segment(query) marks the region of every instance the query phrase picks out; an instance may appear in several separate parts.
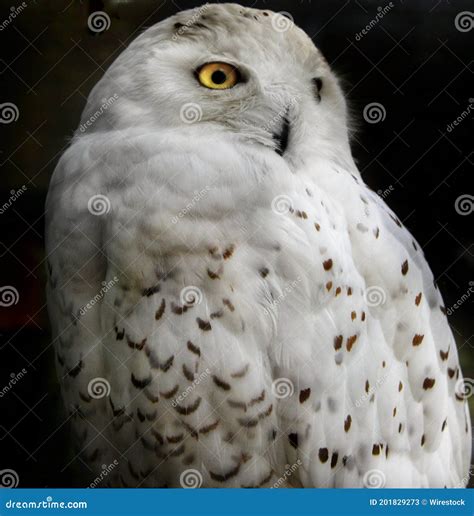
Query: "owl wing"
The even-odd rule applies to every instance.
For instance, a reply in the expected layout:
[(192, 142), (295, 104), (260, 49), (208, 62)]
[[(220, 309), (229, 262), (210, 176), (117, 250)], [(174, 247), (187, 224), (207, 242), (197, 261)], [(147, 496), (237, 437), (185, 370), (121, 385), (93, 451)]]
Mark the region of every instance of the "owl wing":
[[(458, 352), (455, 339), (448, 322), (447, 313), (442, 296), (420, 246), (399, 219), (376, 194), (368, 190), (373, 208), (379, 213), (382, 225), (392, 243), (393, 253), (398, 252), (401, 277), (407, 279), (408, 291), (402, 289), (392, 302), (397, 308), (398, 324), (397, 333), (393, 337), (392, 344), (396, 356), (407, 368), (410, 394), (406, 394), (409, 419), (415, 410), (420, 414), (418, 424), (410, 424), (423, 428), (418, 443), (412, 438), (412, 457), (416, 457), (420, 448), (422, 459), (415, 459), (428, 485), (463, 487), (467, 483), (471, 454), (471, 427), (464, 381), (460, 367)], [(414, 280), (410, 279), (410, 266), (415, 269)], [(414, 292), (413, 284), (419, 285), (418, 293)], [(443, 475), (438, 472), (443, 469), (448, 473)]]
[[(297, 225), (305, 230), (305, 244), (310, 246), (317, 266), (312, 276), (316, 279), (314, 309), (304, 320), (298, 318), (300, 329), (290, 322), (297, 315), (291, 314), (279, 331), (286, 339), (301, 342), (298, 351), (313, 368), (306, 368), (303, 361), (296, 372), (291, 354), (279, 360), (283, 365), (280, 374), (291, 379), (296, 387), (295, 395), (280, 402), (281, 423), (287, 434), (286, 452), (290, 463), (302, 462), (297, 474), (304, 486), (367, 487), (461, 487), (466, 484), (470, 457), (471, 435), (467, 403), (464, 398), (456, 345), (447, 321), (442, 299), (433, 281), (433, 276), (417, 243), (383, 201), (363, 184), (358, 173), (323, 164), (306, 176), (302, 170), (302, 183), (294, 196), (294, 209), (288, 216), (304, 213)], [(305, 336), (310, 332), (313, 336), (312, 342)], [(316, 229), (317, 238), (310, 234)]]
[(76, 448), (68, 459), (70, 465), (80, 455), (98, 471), (103, 463), (108, 464), (112, 461), (106, 436), (102, 433), (109, 420), (106, 392), (109, 388), (105, 373), (102, 343), (102, 328), (98, 308), (107, 271), (106, 260), (101, 249), (101, 226), (88, 209), (87, 200), (92, 194), (85, 191), (83, 177), (89, 165), (81, 152), (73, 145), (61, 159), (52, 178), (46, 203), (46, 232), (47, 300), (52, 332), (56, 368), (67, 416), (65, 422), (69, 422), (74, 430)]
[[(47, 203), (48, 303), (52, 323), (58, 370), (63, 396), (75, 429), (80, 449), (96, 477), (100, 477), (103, 463), (108, 467), (104, 485), (121, 486), (163, 486), (176, 487), (196, 484), (219, 487), (256, 487), (272, 485), (282, 474), (275, 471), (286, 464), (282, 449), (274, 444), (277, 434), (276, 398), (272, 395), (272, 368), (265, 348), (269, 336), (255, 330), (259, 315), (250, 293), (263, 287), (266, 270), (252, 269), (252, 282), (243, 281), (248, 261), (254, 262), (253, 250), (232, 221), (232, 228), (196, 218), (188, 197), (179, 198), (179, 188), (164, 191), (157, 170), (171, 171), (177, 185), (191, 180), (185, 174), (218, 173), (228, 164), (229, 152), (220, 158), (210, 157), (205, 169), (196, 169), (194, 152), (187, 155), (182, 141), (149, 152), (149, 135), (142, 139), (82, 137), (71, 146), (59, 163), (51, 183)], [(204, 193), (211, 198), (211, 207), (221, 202), (223, 192), (217, 187)], [(218, 167), (212, 160), (223, 159)]]

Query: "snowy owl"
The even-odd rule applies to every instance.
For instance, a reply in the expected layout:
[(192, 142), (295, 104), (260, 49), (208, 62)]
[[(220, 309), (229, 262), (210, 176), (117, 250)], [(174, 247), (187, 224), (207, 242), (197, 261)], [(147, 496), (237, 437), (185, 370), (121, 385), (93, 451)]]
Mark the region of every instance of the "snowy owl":
[(182, 12), (146, 30), (122, 53), (91, 92), (79, 128), (53, 174), (47, 201), (48, 302), (61, 390), (80, 454), (102, 486), (205, 487), (459, 487), (466, 485), (470, 459), (471, 427), (455, 341), (448, 325), (443, 302), (418, 243), (383, 201), (365, 185), (350, 152), (345, 99), (336, 77), (310, 38), (283, 15), (229, 4), (208, 4), (198, 9)]

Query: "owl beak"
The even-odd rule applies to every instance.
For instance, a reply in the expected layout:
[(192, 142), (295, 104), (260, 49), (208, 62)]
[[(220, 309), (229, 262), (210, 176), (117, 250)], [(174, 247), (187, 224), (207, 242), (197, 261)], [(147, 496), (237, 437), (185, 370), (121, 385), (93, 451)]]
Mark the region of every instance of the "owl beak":
[(283, 122), (279, 133), (273, 134), (273, 139), (275, 142), (275, 152), (281, 156), (284, 154), (288, 146), (290, 130), (290, 122), (288, 118), (288, 111), (283, 118)]

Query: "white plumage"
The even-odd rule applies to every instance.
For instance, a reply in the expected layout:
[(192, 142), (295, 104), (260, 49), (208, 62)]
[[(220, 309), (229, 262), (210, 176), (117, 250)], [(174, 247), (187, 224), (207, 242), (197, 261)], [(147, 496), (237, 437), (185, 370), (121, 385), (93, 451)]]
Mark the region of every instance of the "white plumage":
[[(385, 204), (363, 182), (350, 154), (344, 96), (326, 61), (305, 34), (291, 23), (282, 31), (275, 14), (226, 3), (183, 12), (147, 30), (123, 52), (92, 91), (78, 131), (54, 172), (47, 203), (48, 301), (63, 395), (75, 429), (79, 448), (97, 476), (103, 464), (118, 463), (104, 479), (111, 486), (183, 486), (196, 479), (202, 486), (407, 487), (464, 487), (468, 477), (471, 431), (455, 343), (447, 322), (442, 301), (420, 247)], [(196, 78), (196, 69), (209, 62), (229, 63), (239, 71), (240, 82), (225, 90), (205, 88)]]

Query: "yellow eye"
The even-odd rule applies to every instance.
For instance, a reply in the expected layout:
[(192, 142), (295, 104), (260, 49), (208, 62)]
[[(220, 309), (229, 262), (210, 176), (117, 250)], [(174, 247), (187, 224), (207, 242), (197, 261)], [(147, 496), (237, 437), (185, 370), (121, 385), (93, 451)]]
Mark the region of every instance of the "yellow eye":
[(197, 74), (200, 84), (211, 89), (230, 89), (238, 83), (240, 78), (237, 69), (226, 63), (220, 62), (206, 63), (198, 69)]

